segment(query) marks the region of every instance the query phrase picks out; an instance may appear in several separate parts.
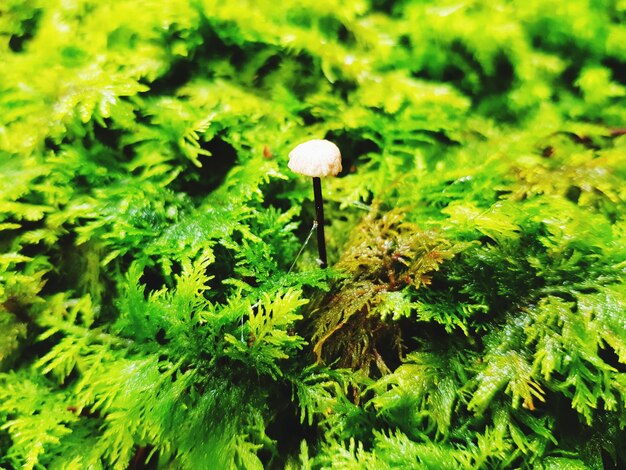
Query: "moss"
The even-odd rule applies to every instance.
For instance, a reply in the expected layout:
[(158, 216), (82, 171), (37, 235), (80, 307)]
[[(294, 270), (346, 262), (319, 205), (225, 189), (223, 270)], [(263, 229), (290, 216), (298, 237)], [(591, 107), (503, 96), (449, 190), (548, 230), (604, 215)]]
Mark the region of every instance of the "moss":
[[(0, 466), (31, 468), (138, 468), (145, 465), (181, 468), (593, 468), (626, 466), (626, 339), (623, 317), (626, 301), (626, 182), (624, 2), (433, 2), (175, 0), (164, 2), (7, 0), (0, 11)], [(344, 171), (324, 183), (330, 270), (317, 269), (313, 247), (305, 244), (313, 218), (310, 184), (287, 170), (287, 152), (297, 144), (314, 137), (335, 140), (344, 155)]]

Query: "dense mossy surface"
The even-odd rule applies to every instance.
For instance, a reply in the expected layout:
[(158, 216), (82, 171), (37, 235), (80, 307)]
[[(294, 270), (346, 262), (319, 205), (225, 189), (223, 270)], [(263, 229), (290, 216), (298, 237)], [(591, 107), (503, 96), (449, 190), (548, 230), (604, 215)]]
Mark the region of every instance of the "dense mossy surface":
[[(626, 467), (626, 4), (617, 0), (442, 1), (236, 0), (3, 0), (0, 15), (0, 468), (210, 468), (467, 469), (488, 468), (593, 469)], [(318, 269), (314, 241), (305, 245), (313, 221), (312, 182), (287, 170), (287, 154), (296, 144), (311, 138), (329, 138), (343, 150), (343, 173), (323, 181), (330, 269)]]

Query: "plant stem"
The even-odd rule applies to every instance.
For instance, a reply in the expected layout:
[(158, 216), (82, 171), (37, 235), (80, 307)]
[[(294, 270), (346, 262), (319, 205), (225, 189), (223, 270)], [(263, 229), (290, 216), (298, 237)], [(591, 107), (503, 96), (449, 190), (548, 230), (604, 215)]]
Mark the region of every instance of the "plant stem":
[(313, 183), (317, 228), (317, 240), (320, 263), (321, 268), (327, 268), (327, 261), (325, 240), (324, 227), (323, 199), (321, 189), (321, 179), (318, 177), (313, 177)]

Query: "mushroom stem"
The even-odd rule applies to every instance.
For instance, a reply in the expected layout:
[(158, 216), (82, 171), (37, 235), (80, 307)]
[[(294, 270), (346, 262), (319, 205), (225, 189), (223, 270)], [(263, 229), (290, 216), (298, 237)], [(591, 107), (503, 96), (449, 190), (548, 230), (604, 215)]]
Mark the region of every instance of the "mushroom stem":
[(323, 201), (321, 187), (321, 181), (320, 177), (313, 177), (313, 185), (316, 215), (317, 236), (317, 240), (320, 264), (321, 268), (327, 268), (327, 260), (324, 227), (324, 222)]

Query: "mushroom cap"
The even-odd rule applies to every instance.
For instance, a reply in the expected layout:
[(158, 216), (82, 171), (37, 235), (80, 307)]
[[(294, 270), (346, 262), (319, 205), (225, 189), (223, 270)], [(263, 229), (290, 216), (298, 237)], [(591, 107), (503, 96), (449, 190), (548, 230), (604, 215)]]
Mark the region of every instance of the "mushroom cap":
[(308, 176), (315, 177), (335, 176), (342, 170), (340, 150), (335, 144), (327, 140), (313, 139), (298, 145), (289, 153), (289, 160), (288, 167), (294, 172)]

